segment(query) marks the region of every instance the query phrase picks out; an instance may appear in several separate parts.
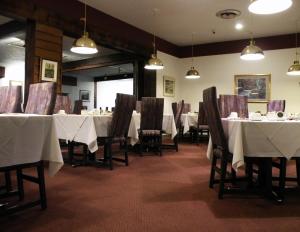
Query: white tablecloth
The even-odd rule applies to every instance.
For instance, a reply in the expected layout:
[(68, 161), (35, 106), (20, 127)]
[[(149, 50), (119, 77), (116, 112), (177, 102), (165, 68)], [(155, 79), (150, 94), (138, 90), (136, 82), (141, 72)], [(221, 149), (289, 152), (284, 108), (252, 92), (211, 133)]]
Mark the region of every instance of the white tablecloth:
[[(300, 121), (259, 121), (237, 120), (227, 120), (223, 119), (222, 121), (224, 130), (227, 137), (229, 150), (233, 155), (232, 165), (235, 170), (244, 165), (244, 156), (251, 157), (286, 157), (288, 160), (292, 157), (300, 157)], [(211, 157), (212, 148), (211, 141), (209, 141), (207, 156)]]
[[(97, 137), (107, 137), (112, 118), (112, 115), (98, 115), (94, 116), (86, 115), (60, 115), (56, 114), (58, 115), (54, 115), (54, 119), (58, 136), (58, 138), (63, 139), (70, 141), (74, 141), (83, 143), (88, 145), (88, 147), (91, 152), (95, 152), (98, 148), (97, 143)], [(128, 133), (128, 137), (130, 137), (130, 142), (132, 146), (137, 143), (139, 138), (138, 134), (138, 130), (140, 127), (140, 114), (133, 113)], [(177, 132), (176, 127), (173, 115), (164, 115), (163, 120), (163, 129), (166, 133), (171, 134), (173, 139)]]
[[(131, 145), (133, 145), (137, 143), (139, 139), (139, 136), (138, 131), (140, 127), (140, 125), (141, 115), (138, 113), (134, 113), (132, 116), (132, 118), (129, 129), (128, 134), (128, 135), (131, 139)], [(163, 118), (163, 123), (162, 128), (167, 134), (171, 134), (172, 139), (176, 136), (177, 132), (174, 117), (171, 113), (170, 115), (164, 115)]]
[(93, 152), (97, 151), (98, 147), (97, 142), (97, 135), (94, 120), (94, 116), (86, 115), (61, 115), (57, 114), (53, 115), (57, 133), (59, 139), (63, 139), (69, 141), (73, 141), (83, 143), (87, 145), (89, 150)]
[(181, 116), (181, 120), (183, 127), (183, 133), (184, 133), (188, 132), (191, 126), (197, 126), (198, 120), (198, 114), (192, 113), (188, 113), (190, 114), (182, 114)]
[(56, 174), (63, 165), (63, 160), (54, 124), (52, 116), (29, 115), (23, 114), (0, 114), (0, 167), (5, 167), (42, 161), (49, 161), (49, 175), (52, 176)]

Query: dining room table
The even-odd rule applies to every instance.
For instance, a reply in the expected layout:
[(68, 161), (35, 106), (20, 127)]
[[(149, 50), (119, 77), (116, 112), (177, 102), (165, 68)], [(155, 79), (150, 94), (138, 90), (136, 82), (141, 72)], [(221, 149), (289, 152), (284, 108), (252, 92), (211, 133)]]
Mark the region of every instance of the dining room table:
[(31, 167), (37, 167), (39, 179), (26, 175), (21, 174), (18, 178), (18, 189), (14, 191), (6, 192), (3, 195), (10, 195), (10, 193), (15, 193), (19, 194), (24, 189), (20, 189), (20, 178), (39, 184), (40, 193), (41, 199), (25, 203), (21, 202), (11, 207), (4, 207), (6, 212), (16, 211), (35, 206), (40, 204), (44, 210), (47, 206), (44, 173), (44, 165), (48, 165), (48, 174), (53, 177), (57, 174), (64, 164), (53, 119), (53, 117), (49, 115), (21, 114), (0, 114), (0, 173), (4, 173), (13, 170), (20, 170)]
[[(60, 139), (72, 142), (72, 141), (82, 143), (88, 146), (88, 150), (92, 153), (98, 150), (97, 137), (106, 137), (108, 136), (111, 123), (112, 119), (112, 113), (106, 113), (104, 114), (86, 114), (82, 115), (66, 114), (54, 114), (53, 116), (58, 137)], [(132, 146), (139, 142), (139, 130), (140, 126), (141, 114), (134, 111), (131, 120), (128, 132), (128, 136), (130, 140), (130, 143)], [(163, 117), (163, 121), (162, 128), (166, 134), (170, 134), (173, 139), (177, 133), (174, 117), (172, 114), (165, 114)]]
[[(229, 152), (233, 153), (232, 166), (238, 172), (245, 164), (245, 157), (252, 157), (263, 158), (267, 160), (269, 165), (267, 173), (268, 178), (266, 181), (266, 190), (271, 196), (272, 186), (272, 169), (272, 158), (284, 157), (288, 160), (294, 157), (300, 157), (300, 120), (278, 119), (273, 119), (271, 120), (266, 117), (262, 117), (260, 120), (240, 119), (233, 119), (223, 118), (222, 123), (225, 135), (227, 139)], [(212, 154), (212, 143), (210, 137), (207, 152), (207, 158), (211, 160)]]
[(198, 115), (199, 114), (190, 112), (188, 113), (182, 114), (181, 117), (181, 122), (183, 126), (183, 134), (187, 133), (190, 129), (190, 127), (197, 127), (198, 121)]

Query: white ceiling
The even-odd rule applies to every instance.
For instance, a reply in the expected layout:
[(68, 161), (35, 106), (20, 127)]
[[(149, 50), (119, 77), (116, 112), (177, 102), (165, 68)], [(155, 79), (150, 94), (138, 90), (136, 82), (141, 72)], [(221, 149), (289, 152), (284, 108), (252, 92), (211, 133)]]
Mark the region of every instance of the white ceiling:
[[(187, 45), (191, 44), (192, 33), (196, 33), (194, 40), (196, 44), (244, 39), (249, 38), (249, 31), (253, 31), (255, 37), (260, 37), (294, 33), (296, 29), (296, 21), (300, 19), (300, 0), (293, 0), (293, 6), (286, 11), (278, 14), (266, 16), (252, 15), (248, 12), (248, 7), (250, 0), (125, 0), (80, 0), (95, 8), (132, 25), (151, 33), (155, 30), (157, 35), (162, 38), (177, 45)], [(236, 9), (242, 12), (241, 16), (236, 19), (228, 20), (220, 19), (215, 16), (217, 11), (226, 9)], [(242, 21), (245, 25), (244, 31), (235, 31), (234, 26), (236, 20)], [(160, 10), (154, 19), (153, 12), (154, 7)], [(215, 35), (211, 32), (215, 30)]]

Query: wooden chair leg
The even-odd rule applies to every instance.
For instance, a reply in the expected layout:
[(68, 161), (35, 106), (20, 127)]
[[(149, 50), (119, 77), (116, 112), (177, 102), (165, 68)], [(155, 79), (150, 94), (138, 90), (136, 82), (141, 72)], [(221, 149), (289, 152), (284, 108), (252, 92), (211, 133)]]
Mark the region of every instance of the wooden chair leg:
[(176, 135), (173, 140), (175, 145), (176, 152), (178, 152), (178, 135)]
[(10, 192), (12, 190), (11, 175), (10, 171), (5, 171), (5, 184), (6, 192)]
[(44, 166), (42, 162), (37, 166), (38, 177), (40, 198), (41, 203), (41, 207), (42, 209), (46, 209), (47, 207), (46, 190), (45, 185), (44, 170)]
[(20, 201), (24, 199), (24, 187), (22, 175), (22, 170), (21, 168), (17, 168), (16, 172), (17, 174), (17, 179), (18, 191), (19, 199)]
[(296, 165), (297, 179), (298, 186), (300, 186), (300, 158), (295, 158), (296, 160)]
[(128, 145), (127, 138), (125, 138), (124, 146), (125, 152), (124, 151), (125, 159), (125, 164), (127, 167), (129, 163), (128, 160)]
[(284, 197), (285, 187), (286, 171), (286, 158), (280, 158), (280, 165), (279, 182), (279, 188), (280, 194), (282, 198)]
[(162, 134), (161, 134), (158, 139), (158, 143), (159, 151), (160, 156), (162, 156)]
[(113, 166), (112, 153), (112, 143), (110, 140), (108, 146), (108, 151), (109, 165), (110, 170), (113, 170)]
[(232, 167), (231, 169), (231, 174), (232, 184), (236, 184), (236, 172)]
[(227, 161), (226, 159), (222, 157), (221, 160), (221, 173), (220, 177), (219, 192), (218, 197), (219, 199), (223, 199), (223, 197), (225, 185), (226, 172), (227, 168)]
[(215, 157), (213, 154), (211, 168), (210, 176), (209, 187), (212, 188), (213, 188), (215, 177), (215, 169), (217, 161), (216, 155)]
[(253, 163), (249, 161), (249, 162), (246, 163), (246, 174), (248, 181), (248, 186), (251, 187), (253, 186)]

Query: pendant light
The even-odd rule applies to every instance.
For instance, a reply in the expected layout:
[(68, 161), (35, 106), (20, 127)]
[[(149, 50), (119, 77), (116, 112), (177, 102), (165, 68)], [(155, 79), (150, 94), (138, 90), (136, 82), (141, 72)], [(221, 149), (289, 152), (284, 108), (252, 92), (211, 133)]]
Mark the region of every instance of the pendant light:
[(85, 8), (84, 9), (84, 18), (79, 19), (82, 20), (84, 23), (84, 32), (81, 38), (75, 40), (71, 49), (72, 52), (80, 54), (93, 54), (98, 53), (98, 51), (96, 43), (90, 38), (88, 33), (86, 30), (86, 4), (84, 4)]
[(289, 68), (287, 74), (287, 75), (292, 76), (300, 76), (300, 65), (298, 55), (299, 55), (298, 50), (298, 28), (296, 27), (297, 28), (296, 33), (296, 58), (294, 62)]
[(192, 64), (191, 68), (187, 71), (185, 78), (188, 79), (199, 79), (200, 77), (199, 73), (194, 67), (194, 44), (193, 39), (194, 33), (192, 33)]
[(249, 5), (248, 9), (251, 13), (258, 14), (273, 14), (281, 12), (286, 10), (292, 6), (293, 2), (292, 0), (251, 0), (251, 4)]
[[(162, 62), (157, 56), (156, 43), (156, 39), (155, 32), (153, 32), (153, 52), (150, 59), (149, 59), (144, 68), (150, 70), (161, 70), (165, 67), (164, 66)], [(153, 9), (153, 14), (155, 18), (156, 13), (157, 15), (158, 9)]]
[(241, 53), (240, 57), (242, 60), (251, 61), (259, 60), (264, 59), (264, 54), (261, 48), (255, 45), (255, 40), (254, 42), (253, 38), (252, 38), (249, 45), (245, 47)]

